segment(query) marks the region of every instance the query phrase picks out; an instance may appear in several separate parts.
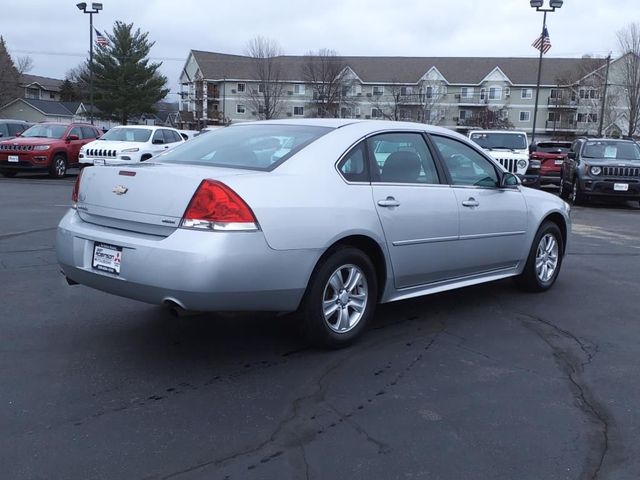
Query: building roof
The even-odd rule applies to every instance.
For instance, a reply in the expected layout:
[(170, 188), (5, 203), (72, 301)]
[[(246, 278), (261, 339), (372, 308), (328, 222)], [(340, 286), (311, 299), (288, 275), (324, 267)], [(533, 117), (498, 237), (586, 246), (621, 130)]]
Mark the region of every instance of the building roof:
[(75, 111), (70, 111), (65, 105), (65, 103), (75, 103), (73, 102), (64, 102), (45, 100), (34, 99), (26, 98), (19, 99), (46, 115), (66, 116), (71, 117), (75, 114)]
[[(416, 83), (430, 70), (434, 67), (442, 74), (449, 84), (473, 85), (482, 83), (483, 79), (498, 67), (514, 85), (536, 85), (538, 58), (498, 57), (381, 57), (347, 56), (342, 58), (345, 62), (364, 83), (398, 83), (409, 84)], [(225, 78), (237, 80), (250, 80), (254, 78), (251, 57), (193, 50), (191, 51), (205, 79), (216, 80)], [(541, 85), (557, 85), (561, 79), (576, 78), (576, 74), (582, 71), (584, 76), (586, 66), (593, 68), (594, 62), (604, 64), (606, 59), (599, 60), (576, 58), (545, 58), (542, 67)], [(282, 56), (276, 57), (281, 66), (286, 81), (301, 81), (304, 77), (302, 73), (305, 62), (305, 56)]]
[(20, 85), (25, 87), (34, 83), (38, 84), (46, 90), (54, 91), (59, 92), (62, 85), (64, 81), (63, 80), (40, 76), (27, 74), (22, 74), (20, 80)]

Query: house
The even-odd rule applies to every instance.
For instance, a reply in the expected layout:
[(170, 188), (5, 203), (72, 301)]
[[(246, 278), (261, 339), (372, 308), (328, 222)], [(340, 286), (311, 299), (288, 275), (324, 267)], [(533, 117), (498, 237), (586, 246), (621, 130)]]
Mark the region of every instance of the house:
[[(322, 111), (318, 109), (322, 93), (304, 72), (310, 58), (302, 56), (280, 56), (273, 60), (281, 72), (278, 101), (281, 107), (277, 117), (332, 116), (355, 118), (380, 118), (415, 121), (441, 125), (464, 133), (476, 127), (487, 109), (496, 111), (515, 128), (529, 132), (533, 131), (533, 124), (538, 62), (537, 58), (494, 57), (341, 57), (344, 66), (342, 91)], [(264, 118), (264, 107), (259, 102), (264, 83), (257, 80), (253, 60), (247, 56), (191, 50), (187, 58), (180, 77), (182, 87), (180, 112), (194, 115), (194, 128), (218, 124)], [(598, 97), (584, 81), (586, 74), (602, 69), (605, 59), (563, 58), (544, 58), (535, 131), (540, 135), (570, 137), (582, 134), (594, 134), (598, 127), (599, 104)]]
[(26, 74), (22, 74), (20, 78), (20, 86), (24, 91), (24, 98), (40, 100), (47, 100), (60, 101), (60, 90), (64, 80), (61, 80), (52, 78)]
[[(91, 106), (86, 105), (79, 101), (71, 102), (63, 102), (51, 100), (45, 100), (26, 98), (18, 98), (0, 108), (0, 118), (9, 118), (27, 121), (33, 123), (48, 121), (65, 123), (78, 122), (89, 122)], [(115, 123), (101, 120), (96, 124), (109, 129)]]

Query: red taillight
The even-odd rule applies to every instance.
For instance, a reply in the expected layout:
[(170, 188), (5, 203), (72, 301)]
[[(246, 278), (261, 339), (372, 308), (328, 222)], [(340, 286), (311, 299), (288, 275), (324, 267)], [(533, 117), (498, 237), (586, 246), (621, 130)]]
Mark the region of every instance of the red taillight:
[(218, 181), (208, 179), (202, 181), (193, 196), (185, 212), (181, 223), (182, 227), (210, 230), (256, 230), (257, 228), (255, 216), (249, 207), (237, 193), (224, 184)]
[(80, 170), (80, 171), (77, 176), (72, 192), (72, 201), (74, 205), (75, 207), (75, 205), (78, 201), (80, 182), (82, 176), (83, 170)]

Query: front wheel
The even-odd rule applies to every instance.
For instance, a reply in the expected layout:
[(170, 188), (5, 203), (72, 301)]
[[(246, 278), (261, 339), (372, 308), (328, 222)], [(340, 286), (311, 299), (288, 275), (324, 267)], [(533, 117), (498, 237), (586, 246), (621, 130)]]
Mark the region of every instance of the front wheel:
[(569, 189), (568, 189), (566, 185), (563, 177), (562, 176), (560, 180), (559, 191), (559, 196), (564, 200), (569, 200), (571, 195), (569, 194), (571, 193)]
[(542, 224), (535, 237), (524, 269), (521, 275), (515, 278), (517, 285), (521, 288), (528, 291), (539, 292), (547, 290), (555, 283), (561, 267), (564, 245), (561, 233), (559, 227), (553, 222), (547, 221)]
[(348, 247), (337, 250), (321, 263), (313, 274), (306, 292), (301, 309), (304, 334), (311, 343), (324, 348), (339, 348), (349, 345), (363, 332), (374, 313), (377, 300), (377, 281), (374, 267), (368, 256), (358, 249)]
[(586, 197), (580, 187), (578, 179), (576, 178), (573, 183), (572, 187), (571, 200), (574, 205), (584, 205), (586, 202)]
[(53, 159), (50, 168), (49, 173), (52, 178), (61, 178), (65, 176), (67, 169), (67, 165), (66, 158), (60, 154), (56, 154)]

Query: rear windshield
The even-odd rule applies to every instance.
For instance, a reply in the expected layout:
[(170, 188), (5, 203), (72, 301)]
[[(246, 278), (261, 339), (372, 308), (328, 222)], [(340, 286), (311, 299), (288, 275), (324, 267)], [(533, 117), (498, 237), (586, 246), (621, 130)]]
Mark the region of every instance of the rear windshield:
[(498, 132), (484, 133), (478, 132), (471, 134), (470, 138), (481, 147), (485, 149), (512, 149), (523, 150), (527, 148), (527, 142), (525, 134), (505, 133)]
[(594, 158), (606, 160), (640, 160), (640, 146), (630, 142), (608, 141), (586, 141), (582, 156), (586, 158)]
[(268, 171), (275, 168), (294, 154), (332, 129), (327, 127), (300, 125), (241, 124), (215, 130), (204, 135), (200, 135), (181, 146), (162, 155), (161, 163), (180, 163)]
[(152, 131), (151, 129), (131, 128), (121, 128), (117, 127), (110, 130), (99, 138), (101, 140), (116, 141), (139, 142), (147, 142), (151, 135)]
[(537, 143), (535, 150), (539, 152), (548, 153), (568, 153), (571, 147), (571, 143)]
[(34, 138), (40, 138), (61, 139), (65, 132), (67, 128), (65, 125), (53, 125), (42, 124), (38, 125), (34, 125), (22, 133), (21, 137)]

